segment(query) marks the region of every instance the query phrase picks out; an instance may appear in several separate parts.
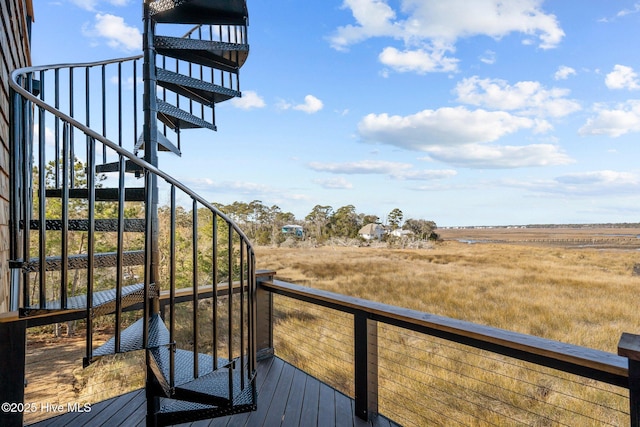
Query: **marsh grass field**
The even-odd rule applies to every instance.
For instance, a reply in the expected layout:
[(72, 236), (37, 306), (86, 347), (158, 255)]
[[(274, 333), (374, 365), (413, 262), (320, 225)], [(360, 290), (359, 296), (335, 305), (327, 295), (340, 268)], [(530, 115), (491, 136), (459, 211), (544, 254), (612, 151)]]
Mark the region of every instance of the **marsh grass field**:
[[(474, 229), (440, 230), (442, 241), (426, 249), (399, 249), (363, 247), (257, 248), (258, 267), (276, 270), (277, 279), (403, 307), (616, 353), (621, 332), (640, 333), (640, 315), (638, 311), (640, 276), (634, 275), (634, 268), (640, 261), (640, 227), (620, 229), (546, 229), (542, 230), (516, 229)], [(593, 241), (598, 247), (586, 246), (585, 241)], [(489, 241), (489, 243), (466, 243), (469, 241)]]
[[(438, 230), (443, 240), (424, 249), (395, 249), (387, 247), (338, 247), (258, 248), (259, 268), (274, 269), (281, 280), (439, 315), (615, 353), (622, 332), (640, 333), (639, 296), (640, 228), (628, 227), (542, 228), (452, 229)], [(394, 328), (379, 326), (380, 352), (381, 412), (406, 425), (491, 425), (628, 425), (626, 391), (548, 370), (532, 368), (496, 355), (486, 354)], [(353, 396), (350, 319), (330, 311), (277, 297), (275, 305), (278, 317), (275, 336), (275, 353)], [(419, 399), (397, 399), (408, 394)]]
[[(492, 228), (438, 229), (442, 240), (419, 249), (400, 249), (381, 244), (364, 247), (339, 246), (257, 247), (257, 268), (276, 270), (276, 279), (426, 312), (615, 353), (622, 332), (640, 333), (639, 291), (640, 287), (640, 227), (617, 227)], [(403, 425), (628, 425), (628, 400), (626, 390), (520, 363), (501, 356), (456, 345), (386, 325), (379, 327), (380, 411)], [(350, 318), (332, 311), (276, 296), (275, 354), (353, 397), (353, 332)], [(54, 396), (63, 392), (73, 401), (88, 395), (99, 396), (99, 387), (117, 395), (141, 386), (144, 379), (138, 375), (142, 370), (138, 356), (103, 361), (110, 366), (103, 379), (98, 371), (81, 370), (82, 338), (53, 337), (49, 331), (33, 331), (29, 337), (28, 365), (31, 371), (24, 401), (45, 400), (47, 388)], [(45, 344), (75, 350), (63, 360), (42, 362), (40, 348)], [(69, 366), (68, 371), (51, 370), (52, 363)], [(33, 413), (27, 419), (32, 422), (38, 419)]]

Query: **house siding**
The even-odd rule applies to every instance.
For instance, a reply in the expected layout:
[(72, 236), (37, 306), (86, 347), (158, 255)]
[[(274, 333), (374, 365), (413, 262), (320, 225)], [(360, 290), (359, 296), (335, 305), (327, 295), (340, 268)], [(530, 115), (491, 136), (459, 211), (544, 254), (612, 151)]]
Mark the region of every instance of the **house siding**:
[(29, 30), (32, 13), (32, 7), (31, 0), (1, 0), (0, 5), (0, 148), (0, 314), (9, 311), (10, 284), (9, 275), (9, 198), (10, 186), (9, 182), (10, 156), (10, 109), (9, 84), (10, 74), (14, 69), (31, 65), (30, 56)]

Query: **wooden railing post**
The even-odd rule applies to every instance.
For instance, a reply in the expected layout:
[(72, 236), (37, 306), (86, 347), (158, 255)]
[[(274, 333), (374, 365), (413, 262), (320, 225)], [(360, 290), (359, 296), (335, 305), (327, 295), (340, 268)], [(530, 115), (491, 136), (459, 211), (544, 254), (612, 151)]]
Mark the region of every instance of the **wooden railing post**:
[(0, 410), (0, 425), (9, 427), (14, 426), (23, 426), (23, 412), (25, 379), (26, 331), (26, 321), (21, 320), (3, 322), (0, 318), (0, 356), (2, 361), (0, 364), (0, 402), (3, 406)]
[(258, 270), (256, 273), (257, 284), (256, 299), (257, 310), (256, 323), (256, 341), (257, 359), (260, 360), (274, 356), (273, 331), (273, 293), (262, 288), (261, 283), (272, 281), (275, 275), (275, 271), (265, 270)]
[(640, 335), (635, 335), (627, 333), (623, 333), (618, 344), (618, 355), (623, 356), (628, 358), (629, 401), (630, 403), (630, 427), (640, 427)]
[(354, 354), (355, 396), (355, 412), (358, 417), (364, 420), (369, 421), (372, 415), (378, 413), (378, 355), (377, 322), (368, 318), (368, 313), (359, 311), (354, 314)]

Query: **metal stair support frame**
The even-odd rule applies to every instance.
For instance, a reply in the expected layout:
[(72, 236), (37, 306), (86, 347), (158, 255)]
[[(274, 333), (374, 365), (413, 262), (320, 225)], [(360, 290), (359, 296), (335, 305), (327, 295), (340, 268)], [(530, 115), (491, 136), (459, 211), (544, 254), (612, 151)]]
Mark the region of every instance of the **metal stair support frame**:
[[(14, 117), (12, 177), (12, 231), (16, 232), (11, 245), (15, 308), (19, 305), (18, 291), (22, 274), (23, 301), (28, 303), (30, 299), (27, 283), (35, 268), (38, 272), (38, 309), (59, 310), (58, 319), (66, 311), (76, 313), (81, 305), (76, 299), (68, 299), (66, 289), (69, 270), (87, 265), (85, 316), (87, 323), (87, 363), (94, 359), (91, 321), (102, 306), (104, 314), (114, 313), (118, 320), (126, 297), (122, 281), (122, 267), (127, 264), (122, 238), (125, 229), (124, 204), (128, 197), (124, 188), (124, 174), (127, 169), (140, 170), (145, 177), (145, 248), (143, 296), (144, 307), (142, 344), (150, 350), (149, 325), (158, 310), (157, 294), (151, 290), (158, 278), (158, 178), (162, 179), (171, 188), (172, 240), (175, 246), (175, 228), (176, 190), (192, 199), (194, 236), (197, 231), (197, 213), (199, 208), (206, 208), (212, 215), (214, 223), (213, 241), (217, 243), (217, 223), (219, 219), (227, 223), (229, 337), (228, 355), (238, 363), (220, 369), (228, 371), (228, 402), (218, 400), (222, 407), (212, 410), (205, 408), (193, 412), (196, 417), (252, 409), (255, 404), (255, 326), (254, 309), (244, 307), (255, 303), (255, 256), (246, 236), (231, 220), (191, 190), (158, 169), (157, 155), (159, 135), (157, 127), (157, 103), (153, 40), (154, 22), (149, 18), (145, 25), (145, 52), (144, 83), (144, 161), (123, 148), (123, 137), (120, 129), (117, 144), (106, 137), (105, 112), (105, 65), (115, 64), (118, 69), (118, 103), (122, 95), (121, 64), (138, 61), (139, 57), (85, 64), (34, 67), (14, 72), (10, 82), (14, 104), (12, 111)], [(117, 250), (113, 256), (96, 252), (95, 233), (105, 223), (95, 218), (95, 205), (101, 200), (112, 200), (118, 203), (117, 234)], [(102, 147), (104, 165), (107, 150), (116, 154), (118, 166), (108, 172), (118, 172), (118, 188), (111, 196), (105, 197), (102, 190), (96, 188), (95, 172), (98, 168), (98, 147)], [(93, 292), (93, 269), (103, 267), (102, 259), (116, 264), (115, 306), (99, 301), (102, 294)], [(103, 106), (102, 135), (91, 127), (90, 118), (90, 68), (102, 67)], [(44, 172), (46, 166), (45, 133), (46, 119), (55, 126), (55, 177), (57, 192), (46, 188)], [(88, 232), (87, 254), (70, 259), (66, 238), (71, 230)], [(76, 154), (83, 152), (77, 148), (86, 141), (87, 189), (79, 188), (73, 179)], [(59, 267), (60, 271), (60, 304), (49, 304), (46, 299), (47, 271)], [(85, 69), (86, 115), (74, 111), (74, 88), (82, 84), (73, 76)], [(62, 247), (58, 262), (46, 257), (47, 231), (59, 230), (62, 237)], [(60, 70), (68, 70), (69, 101), (68, 112), (62, 112), (58, 91)], [(87, 200), (88, 219), (70, 219), (69, 201), (73, 196)], [(57, 222), (46, 218), (47, 197), (59, 197), (62, 202), (62, 218)], [(219, 53), (236, 47), (222, 40), (213, 44), (223, 48), (210, 54), (223, 58), (222, 64), (236, 73), (240, 64), (233, 65), (234, 57)], [(246, 11), (244, 0), (214, 1), (176, 1), (173, 6), (242, 5)], [(33, 202), (31, 167), (34, 158), (38, 158), (38, 209), (34, 211)], [(47, 91), (45, 76), (53, 73), (56, 91), (55, 104), (45, 102)], [(120, 341), (124, 333), (119, 330), (120, 321), (116, 320), (114, 341), (107, 352), (128, 350)], [(37, 257), (31, 262), (31, 237), (29, 231), (34, 227), (38, 233)], [(239, 274), (239, 313), (235, 313), (233, 275)], [(194, 268), (192, 287), (194, 308), (198, 303), (198, 274)], [(223, 85), (216, 89), (223, 97), (240, 95)], [(199, 358), (196, 330), (193, 357), (195, 377)], [(32, 122), (37, 124), (40, 137), (36, 146), (32, 144), (33, 133)], [(233, 403), (233, 397), (236, 389), (250, 398)], [(171, 382), (176, 375), (173, 357), (169, 356)], [(170, 333), (175, 334), (175, 314), (172, 303)], [(219, 285), (217, 265), (213, 275), (213, 285)], [(194, 239), (192, 256), (197, 259), (197, 238)], [(175, 272), (175, 247), (172, 247), (172, 271)], [(243, 62), (246, 57), (245, 53), (235, 57), (236, 63)], [(122, 109), (119, 105), (117, 114), (121, 125), (123, 118)], [(175, 296), (175, 281), (172, 276), (170, 292)], [(203, 379), (198, 379), (198, 388), (187, 393), (198, 393)], [(234, 324), (239, 328), (239, 338), (234, 338)], [(152, 2), (145, 0), (145, 19), (148, 13), (146, 7)], [(197, 311), (194, 309), (194, 325), (197, 325)], [(241, 20), (242, 25), (246, 25), (246, 12)], [(147, 389), (153, 393), (155, 385), (151, 384)], [(234, 380), (234, 369), (241, 374)], [(37, 155), (32, 154), (32, 147), (37, 147)], [(96, 350), (96, 357), (101, 356), (101, 351)], [(246, 32), (242, 32), (243, 38), (246, 43)], [(37, 85), (38, 95), (32, 90)], [(62, 152), (62, 163), (57, 159)]]

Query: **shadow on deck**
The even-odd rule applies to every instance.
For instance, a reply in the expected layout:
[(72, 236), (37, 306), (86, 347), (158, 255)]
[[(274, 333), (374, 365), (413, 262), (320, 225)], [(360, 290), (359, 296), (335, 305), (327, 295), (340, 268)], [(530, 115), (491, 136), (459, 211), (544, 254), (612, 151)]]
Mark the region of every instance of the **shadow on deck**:
[[(253, 412), (184, 424), (180, 426), (206, 427), (241, 426), (251, 427), (274, 426), (350, 426), (395, 427), (399, 425), (379, 415), (369, 422), (363, 421), (355, 415), (353, 399), (348, 397), (277, 357), (273, 357), (259, 362), (257, 383), (258, 391), (258, 409)], [(138, 390), (92, 405), (91, 412), (67, 413), (30, 425), (34, 427), (93, 426), (145, 426), (146, 404), (144, 390)]]

